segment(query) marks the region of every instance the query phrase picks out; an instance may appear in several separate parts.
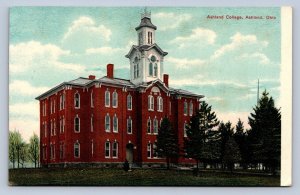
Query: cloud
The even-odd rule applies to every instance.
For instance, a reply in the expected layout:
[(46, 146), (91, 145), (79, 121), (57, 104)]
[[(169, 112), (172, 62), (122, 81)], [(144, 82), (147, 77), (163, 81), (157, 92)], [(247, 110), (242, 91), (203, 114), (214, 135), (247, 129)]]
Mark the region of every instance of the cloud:
[(86, 50), (86, 54), (93, 54), (108, 55), (112, 55), (116, 53), (125, 50), (121, 48), (104, 47), (99, 47), (101, 48), (90, 48)]
[(20, 103), (10, 104), (9, 107), (9, 112), (11, 116), (18, 116), (18, 118), (22, 118), (27, 117), (37, 119), (39, 118), (39, 102), (37, 101), (30, 101), (32, 102)]
[(172, 44), (175, 44), (179, 46), (179, 48), (183, 48), (197, 46), (209, 45), (213, 45), (217, 36), (217, 34), (212, 30), (198, 27), (192, 30), (191, 34), (190, 34), (186, 36), (179, 36), (169, 42)]
[(265, 54), (257, 52), (253, 53), (250, 53), (252, 54), (246, 53), (242, 54), (240, 57), (241, 59), (250, 60), (256, 59), (258, 60), (260, 64), (270, 64), (270, 60)]
[(15, 131), (13, 130), (19, 131), (22, 136), (23, 139), (27, 142), (29, 142), (30, 138), (34, 133), (39, 136), (40, 136), (39, 125), (39, 120), (37, 119), (17, 119), (10, 117), (9, 124), (9, 130), (11, 131)]
[(10, 45), (9, 50), (9, 65), (11, 73), (20, 73), (25, 72), (29, 70), (36, 70), (40, 68), (42, 69), (46, 67), (53, 69), (53, 68), (57, 68), (61, 70), (66, 70), (78, 72), (84, 71), (84, 67), (78, 64), (66, 63), (60, 61), (60, 58), (66, 56), (70, 55), (70, 51), (64, 50), (57, 46), (52, 44), (43, 44), (39, 42), (35, 41), (30, 41), (28, 42), (22, 42), (15, 45)]
[(216, 101), (214, 102), (218, 101), (216, 102), (223, 101), (223, 98), (221, 97), (216, 96), (214, 97), (209, 97), (205, 98), (209, 100), (207, 101)]
[[(223, 45), (218, 49), (216, 50), (211, 58), (214, 59), (218, 58), (222, 56), (231, 51), (236, 50), (243, 51), (243, 49), (250, 48), (254, 45), (258, 45), (258, 48), (260, 48), (268, 46), (268, 42), (266, 41), (258, 41), (256, 35), (243, 35), (239, 32), (236, 33), (236, 34), (231, 37), (230, 36), (231, 43)], [(257, 57), (257, 53), (256, 56), (254, 57)]]
[(164, 31), (177, 28), (179, 26), (183, 23), (188, 21), (193, 17), (189, 14), (176, 14), (172, 12), (168, 13), (164, 12), (160, 12), (152, 15), (152, 17), (155, 22), (156, 19), (160, 30), (163, 31)]
[(236, 127), (234, 126), (237, 124), (239, 117), (243, 123), (244, 127), (244, 129), (249, 129), (250, 127), (248, 123), (248, 116), (251, 114), (247, 112), (223, 112), (216, 110), (215, 111), (216, 115), (219, 120), (225, 122), (225, 123), (229, 121), (232, 123), (232, 127)]
[(191, 69), (192, 67), (204, 65), (206, 61), (205, 60), (197, 59), (180, 58), (169, 57), (168, 60), (169, 63), (174, 64), (177, 69)]
[(9, 85), (9, 89), (10, 93), (12, 93), (16, 95), (31, 96), (36, 96), (50, 89), (47, 87), (35, 87), (31, 85), (28, 81), (20, 80), (13, 80)]
[(71, 25), (63, 36), (62, 41), (63, 45), (73, 51), (83, 51), (87, 48), (93, 48), (98, 47), (109, 41), (112, 33), (110, 29), (102, 24), (96, 24), (94, 20), (92, 18), (84, 16), (82, 16), (77, 19), (73, 21)]

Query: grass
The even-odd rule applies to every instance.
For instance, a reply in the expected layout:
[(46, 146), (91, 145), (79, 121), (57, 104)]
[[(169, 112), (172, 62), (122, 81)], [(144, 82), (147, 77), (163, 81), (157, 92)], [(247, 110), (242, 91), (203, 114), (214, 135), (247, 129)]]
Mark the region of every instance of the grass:
[(31, 186), (77, 186), (280, 186), (280, 176), (255, 175), (250, 173), (243, 174), (239, 173), (234, 173), (210, 171), (201, 171), (198, 177), (194, 176), (191, 171), (175, 170), (147, 169), (135, 169), (130, 172), (126, 172), (121, 169), (113, 168), (64, 168), (42, 168), (38, 169), (9, 169), (9, 181), (10, 185)]

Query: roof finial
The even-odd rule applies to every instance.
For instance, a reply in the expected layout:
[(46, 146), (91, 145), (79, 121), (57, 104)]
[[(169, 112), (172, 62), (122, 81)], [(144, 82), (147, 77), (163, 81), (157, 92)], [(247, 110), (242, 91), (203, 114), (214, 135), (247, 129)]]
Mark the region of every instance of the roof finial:
[(151, 11), (147, 11), (147, 7), (144, 8), (144, 13), (141, 14), (141, 19), (146, 18), (144, 17), (151, 18)]

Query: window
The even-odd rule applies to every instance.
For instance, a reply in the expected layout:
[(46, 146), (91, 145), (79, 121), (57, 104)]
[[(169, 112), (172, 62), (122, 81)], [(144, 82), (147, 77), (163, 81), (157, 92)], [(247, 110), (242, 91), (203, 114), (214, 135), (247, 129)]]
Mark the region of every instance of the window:
[(132, 96), (129, 94), (127, 97), (127, 108), (128, 110), (132, 110)]
[(53, 136), (53, 127), (52, 120), (50, 120), (50, 136)]
[(117, 133), (118, 131), (118, 119), (116, 115), (116, 113), (113, 118), (113, 132)]
[(127, 120), (127, 132), (128, 134), (132, 134), (132, 120), (130, 116), (129, 117)]
[(152, 32), (148, 32), (148, 44), (152, 44)]
[(153, 111), (154, 109), (154, 97), (151, 95), (149, 95), (148, 98), (148, 110), (149, 110)]
[(158, 73), (158, 67), (156, 62), (154, 65), (154, 77), (157, 77)]
[(108, 107), (110, 106), (110, 92), (107, 90), (105, 93), (105, 106)]
[(64, 117), (63, 117), (61, 118), (60, 119), (60, 123), (59, 121), (60, 125), (59, 123), (60, 128), (59, 126), (60, 132), (61, 133), (65, 132), (64, 131)]
[(52, 114), (52, 101), (50, 99), (50, 114)]
[(112, 105), (115, 109), (118, 105), (118, 95), (116, 91), (114, 91), (113, 94), (113, 100)]
[(161, 112), (163, 111), (163, 98), (159, 96), (157, 98), (158, 105), (157, 103), (157, 110)]
[(90, 128), (91, 132), (93, 132), (94, 124), (93, 119), (93, 115), (91, 115), (90, 124)]
[(110, 116), (107, 114), (105, 117), (105, 130), (106, 132), (110, 132)]
[(184, 131), (184, 137), (187, 137), (187, 126), (186, 128), (187, 124), (185, 120), (183, 129)]
[(148, 143), (147, 146), (147, 157), (150, 158), (151, 158), (151, 149), (152, 151), (151, 143)]
[(170, 100), (169, 105), (169, 114), (170, 116), (172, 112), (171, 107), (172, 109), (171, 102)]
[(189, 110), (189, 115), (192, 116), (193, 114), (193, 105), (192, 101), (190, 101)]
[(112, 152), (112, 156), (113, 158), (117, 158), (118, 156), (118, 143), (116, 142), (113, 143)]
[(157, 142), (154, 142), (153, 147), (153, 158), (158, 158), (157, 144)]
[(44, 129), (44, 137), (47, 137), (47, 122), (45, 122), (44, 126), (45, 124)]
[(75, 108), (80, 108), (80, 96), (78, 92), (76, 92), (74, 96), (74, 104)]
[(149, 76), (153, 76), (153, 64), (151, 62), (149, 65)]
[(158, 133), (158, 120), (155, 118), (153, 121), (153, 133), (156, 134)]
[(139, 34), (139, 45), (142, 45), (143, 37), (143, 35), (141, 31)]
[(94, 103), (93, 92), (91, 92), (91, 107), (93, 108), (94, 107)]
[(106, 142), (105, 145), (105, 157), (108, 158), (110, 157), (110, 142)]
[(93, 158), (94, 150), (94, 143), (92, 138), (91, 145), (91, 154)]
[(147, 122), (147, 133), (151, 133), (151, 119), (149, 118)]
[(134, 78), (138, 78), (139, 76), (139, 64), (138, 63), (139, 61), (137, 57), (136, 56), (133, 63), (134, 69)]
[(184, 115), (187, 115), (188, 111), (188, 105), (186, 101), (184, 103)]
[(60, 159), (63, 159), (64, 157), (64, 145), (62, 142), (60, 145), (60, 150), (59, 148), (60, 153), (59, 151), (60, 155)]
[(65, 106), (65, 94), (62, 94), (63, 104), (62, 106), (64, 107), (62, 107), (64, 110)]
[(47, 146), (45, 146), (47, 145), (43, 146), (43, 159), (46, 160), (47, 156)]
[(78, 139), (75, 144), (74, 142), (74, 156), (75, 158), (79, 158), (80, 156), (80, 145), (78, 141)]
[(65, 126), (65, 119), (63, 115), (62, 122), (62, 132), (64, 132)]
[(74, 119), (74, 131), (76, 132), (80, 132), (80, 120), (78, 116), (77, 115)]
[(60, 104), (59, 109), (62, 110), (63, 108), (63, 95), (61, 93), (60, 98)]
[(56, 122), (54, 118), (53, 125), (53, 135), (56, 135)]
[(55, 145), (54, 144), (50, 144), (50, 159), (55, 159)]
[(55, 111), (56, 101), (54, 99), (53, 106), (53, 113), (55, 113)]

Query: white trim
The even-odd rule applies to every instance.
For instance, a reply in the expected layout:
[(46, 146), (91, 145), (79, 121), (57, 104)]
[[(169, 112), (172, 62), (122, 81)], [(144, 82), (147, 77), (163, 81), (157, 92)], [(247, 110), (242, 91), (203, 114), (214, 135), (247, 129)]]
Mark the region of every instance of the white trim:
[[(112, 95), (112, 106), (113, 108), (117, 108), (118, 106), (118, 93), (115, 91), (117, 90), (115, 90)], [(116, 103), (114, 106), (114, 101)]]
[[(119, 145), (117, 141), (115, 140), (112, 144), (112, 158), (117, 159), (118, 157), (118, 145)], [(114, 155), (114, 147), (116, 143), (116, 149), (115, 147), (116, 155), (115, 157)]]
[[(110, 117), (108, 113), (105, 115), (105, 132), (110, 132), (111, 131), (110, 124)], [(106, 128), (107, 124), (109, 124), (108, 129), (107, 126)], [(107, 117), (108, 117), (109, 118), (107, 118)], [(108, 119), (108, 122), (107, 120)]]
[[(151, 134), (151, 118), (149, 117), (147, 121), (147, 134)], [(150, 121), (150, 126), (149, 124)], [(149, 131), (148, 132), (148, 130), (149, 130)]]
[(91, 114), (90, 121), (90, 131), (93, 132), (94, 127), (93, 114)]
[[(110, 91), (107, 89), (105, 92), (105, 99), (104, 97), (105, 103), (105, 107), (110, 107)], [(107, 100), (108, 97), (108, 102)]]
[[(118, 133), (118, 116), (117, 118), (116, 113), (113, 117), (113, 131), (114, 133)], [(115, 126), (115, 121), (116, 123), (116, 129)], [(115, 120), (116, 118), (116, 122)]]
[[(76, 109), (80, 109), (80, 95), (78, 91), (77, 90), (74, 94), (74, 108)], [(76, 95), (78, 95), (78, 99), (77, 100)], [(77, 103), (78, 101), (78, 106), (76, 105)]]
[[(110, 145), (111, 145), (109, 141), (106, 141), (105, 144), (105, 158), (110, 158), (111, 154), (110, 156)], [(107, 157), (106, 152), (107, 150), (109, 155)], [(107, 142), (108, 144), (108, 149), (107, 146)]]
[[(147, 158), (150, 159), (151, 159), (152, 155), (152, 144), (149, 142), (147, 145)], [(150, 153), (150, 157), (149, 155)]]
[(186, 100), (184, 102), (184, 107), (183, 105), (184, 109), (183, 107), (184, 111), (183, 113), (185, 117), (186, 116), (188, 115), (188, 104)]
[(192, 99), (189, 104), (189, 116), (192, 116), (193, 114), (193, 104)]
[[(130, 115), (127, 119), (127, 134), (132, 134), (133, 130), (132, 125), (132, 119)], [(129, 125), (129, 123), (131, 128), (129, 133), (129, 130), (128, 132), (129, 127), (128, 129)]]
[[(80, 133), (80, 119), (78, 115), (77, 114), (74, 118), (74, 132), (76, 133)], [(76, 118), (78, 118), (78, 131), (76, 131)]]
[[(127, 110), (132, 110), (132, 98), (131, 94), (128, 94), (127, 97)], [(128, 104), (130, 101), (130, 107), (129, 109)]]

